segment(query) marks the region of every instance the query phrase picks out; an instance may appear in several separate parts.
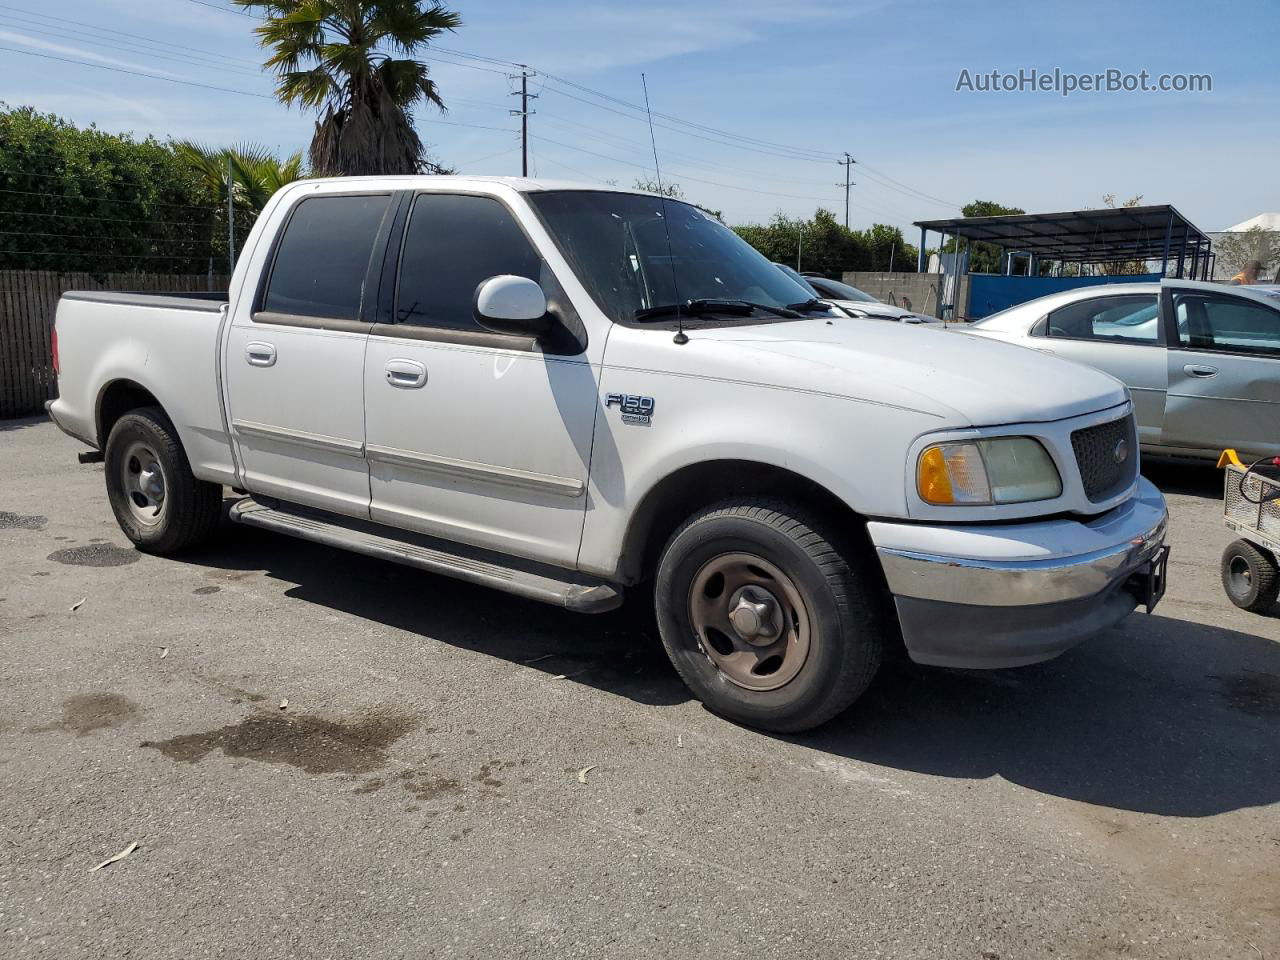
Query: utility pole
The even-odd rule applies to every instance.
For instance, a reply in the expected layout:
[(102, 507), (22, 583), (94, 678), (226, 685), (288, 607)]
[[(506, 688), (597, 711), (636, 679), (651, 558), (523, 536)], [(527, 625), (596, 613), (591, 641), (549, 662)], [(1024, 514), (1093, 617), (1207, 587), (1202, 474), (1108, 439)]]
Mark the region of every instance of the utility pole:
[(529, 110), (528, 102), (532, 99), (537, 99), (537, 94), (532, 95), (528, 94), (528, 80), (533, 74), (526, 65), (518, 64), (521, 70), (520, 75), (509, 75), (509, 79), (519, 79), (521, 84), (519, 92), (511, 94), (521, 96), (521, 109), (509, 111), (512, 116), (519, 116), (521, 120), (522, 171), (522, 176), (528, 177), (528, 118), (534, 111)]
[(227, 163), (228, 247), (228, 270), (229, 274), (234, 272), (235, 261), (234, 208), (234, 187), (232, 164), (232, 157), (228, 151)]
[[(845, 159), (837, 163), (845, 168), (845, 181), (843, 185), (845, 192), (845, 226), (848, 230), (850, 226), (849, 204), (850, 189), (855, 183), (850, 180), (850, 174), (852, 165), (856, 163), (849, 153), (845, 151), (844, 155)], [(838, 187), (842, 184), (836, 184)]]

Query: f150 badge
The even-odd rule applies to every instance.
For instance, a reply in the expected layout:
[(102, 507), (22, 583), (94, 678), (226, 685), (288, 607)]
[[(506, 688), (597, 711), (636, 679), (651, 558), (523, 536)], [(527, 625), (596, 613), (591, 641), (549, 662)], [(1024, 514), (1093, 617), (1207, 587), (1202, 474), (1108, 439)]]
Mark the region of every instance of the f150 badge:
[(650, 424), (655, 405), (654, 397), (615, 393), (607, 393), (605, 402), (607, 408), (617, 406), (621, 412), (623, 422), (644, 425)]

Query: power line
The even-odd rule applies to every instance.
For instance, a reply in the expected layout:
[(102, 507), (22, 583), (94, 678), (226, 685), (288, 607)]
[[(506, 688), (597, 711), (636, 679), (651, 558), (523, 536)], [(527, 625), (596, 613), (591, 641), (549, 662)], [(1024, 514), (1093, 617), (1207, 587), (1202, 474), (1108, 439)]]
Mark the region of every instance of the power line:
[[(702, 183), (735, 190), (770, 196), (794, 199), (814, 200), (822, 202), (831, 198), (790, 194), (745, 187), (697, 177), (676, 171), (671, 171), (672, 175), (682, 180)], [(554, 140), (540, 135), (540, 139), (551, 144), (643, 170), (647, 172), (651, 169), (647, 165), (590, 151)]]
[(38, 196), (53, 200), (72, 200), (96, 202), (127, 203), (137, 203), (145, 205), (190, 209), (221, 209), (221, 205), (178, 204), (165, 202), (140, 199), (119, 199), (104, 197), (83, 196), (60, 194), (53, 194), (46, 191), (29, 191), (0, 188), (0, 193), (20, 195)]
[(96, 38), (87, 33), (77, 36), (66, 37), (65, 28), (57, 30), (39, 28), (22, 24), (8, 24), (23, 32), (16, 35), (37, 34), (62, 39), (78, 41), (82, 38), (87, 41), (91, 40), (100, 48), (113, 52), (185, 64), (195, 68), (214, 69), (243, 76), (261, 77), (261, 72), (256, 73), (242, 68), (230, 67), (214, 62), (196, 58), (189, 54), (162, 54), (152, 50), (126, 46), (120, 42), (101, 38)]
[(227, 56), (216, 51), (177, 44), (170, 41), (149, 38), (135, 32), (118, 30), (81, 21), (58, 17), (13, 6), (8, 4), (0, 3), (0, 9), (6, 9), (39, 20), (53, 21), (78, 27), (89, 27), (100, 33), (107, 33), (146, 43), (197, 53), (210, 54), (214, 56), (255, 66), (261, 66), (254, 61), (243, 58)]
[(206, 253), (183, 255), (133, 254), (98, 251), (46, 251), (8, 250), (0, 249), (0, 257), (9, 256), (45, 256), (94, 257), (104, 261), (115, 259), (158, 259), (187, 261), (202, 260), (206, 259)]
[(16, 216), (79, 220), (90, 220), (96, 222), (129, 223), (141, 223), (162, 226), (184, 226), (209, 227), (209, 221), (162, 221), (145, 218), (116, 218), (102, 217), (95, 215), (79, 215), (63, 214), (40, 211), (22, 211), (0, 210), (0, 217), (7, 216)]
[(0, 50), (67, 63), (91, 67), (98, 69), (178, 84), (265, 99), (274, 99), (272, 96), (192, 81), (152, 74), (80, 60), (55, 56), (11, 47), (0, 46)]
[(235, 15), (240, 15), (250, 17), (255, 15), (246, 10), (231, 8), (204, 0), (189, 0), (199, 5), (225, 13)]
[(508, 128), (485, 125), (474, 124), (456, 121), (441, 120), (428, 117), (426, 118), (421, 118), (422, 122), (494, 131), (502, 132), (510, 134), (517, 132)]
[(45, 232), (12, 231), (0, 230), (0, 236), (42, 237), (68, 240), (74, 239), (127, 241), (140, 243), (153, 242), (168, 244), (198, 244), (205, 247), (209, 247), (209, 240), (204, 238), (192, 239), (178, 237), (146, 236), (105, 236), (101, 234), (88, 235)]
[[(188, 61), (192, 59), (208, 61), (217, 67), (242, 71), (240, 67), (227, 67), (227, 64), (242, 64), (246, 67), (261, 68), (261, 64), (234, 56), (229, 56), (215, 50), (207, 50), (143, 36), (138, 33), (126, 32), (40, 13), (30, 13), (7, 4), (0, 4), (0, 9), (13, 11), (7, 17), (17, 14), (20, 20), (28, 20), (29, 23), (12, 22), (10, 26), (61, 38), (66, 33), (85, 37), (97, 44), (114, 45), (133, 54), (144, 54), (169, 59), (174, 58), (156, 53), (151, 47), (176, 52)], [(112, 37), (101, 37), (102, 33), (111, 33)]]
[[(743, 135), (669, 114), (659, 113), (654, 115), (670, 122), (655, 124), (674, 133), (792, 161), (823, 163), (831, 162), (824, 154), (791, 145)], [(543, 75), (543, 88), (549, 81), (557, 84), (556, 93), (586, 105), (612, 112), (630, 120), (642, 122), (640, 105), (557, 75), (538, 70)], [(528, 69), (512, 61), (433, 44), (422, 58), (444, 65), (455, 66), (503, 75), (508, 73), (502, 67)], [(168, 82), (271, 100), (269, 95), (171, 77), (7, 47), (0, 48), (7, 51)], [(956, 209), (959, 205), (928, 194), (862, 163), (874, 183), (917, 200), (922, 199)], [(214, 51), (191, 47), (104, 27), (94, 29), (128, 38), (130, 42), (153, 44), (160, 47), (210, 55), (222, 61), (235, 60), (251, 65), (248, 59), (227, 57)], [(81, 22), (39, 13), (0, 3), (0, 7), (31, 17), (79, 26)], [(202, 0), (190, 1), (224, 13), (256, 19), (253, 13)], [(592, 101), (560, 87), (568, 87), (597, 99)], [(161, 57), (190, 63), (191, 58)], [(150, 51), (128, 50), (132, 52), (161, 56)], [(33, 27), (23, 25), (24, 29), (40, 32)], [(483, 125), (468, 125), (482, 130)], [(210, 65), (224, 66), (221, 61)]]

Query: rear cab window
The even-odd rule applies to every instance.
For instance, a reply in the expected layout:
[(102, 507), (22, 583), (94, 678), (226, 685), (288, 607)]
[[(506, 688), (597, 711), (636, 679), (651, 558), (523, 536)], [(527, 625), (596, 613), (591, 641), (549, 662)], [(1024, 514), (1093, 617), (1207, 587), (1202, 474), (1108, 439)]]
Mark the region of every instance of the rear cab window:
[(316, 196), (305, 198), (293, 208), (276, 248), (260, 306), (263, 313), (288, 317), (359, 320), (374, 246), (391, 201), (390, 194)]

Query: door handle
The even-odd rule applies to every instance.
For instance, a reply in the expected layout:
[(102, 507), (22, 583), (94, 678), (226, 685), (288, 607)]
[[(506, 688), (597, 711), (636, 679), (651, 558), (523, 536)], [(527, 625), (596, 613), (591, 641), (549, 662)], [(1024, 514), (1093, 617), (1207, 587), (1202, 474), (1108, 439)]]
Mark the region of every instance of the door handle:
[(422, 387), (427, 381), (427, 372), (424, 365), (416, 361), (404, 359), (392, 359), (387, 362), (384, 369), (387, 382), (394, 387), (410, 389)]
[(1209, 378), (1215, 376), (1218, 372), (1218, 368), (1210, 365), (1194, 364), (1188, 364), (1183, 367), (1185, 373), (1191, 377), (1202, 378)]
[(272, 366), (276, 361), (276, 350), (273, 344), (259, 341), (255, 341), (247, 344), (245, 349), (247, 362), (251, 365), (266, 367)]

